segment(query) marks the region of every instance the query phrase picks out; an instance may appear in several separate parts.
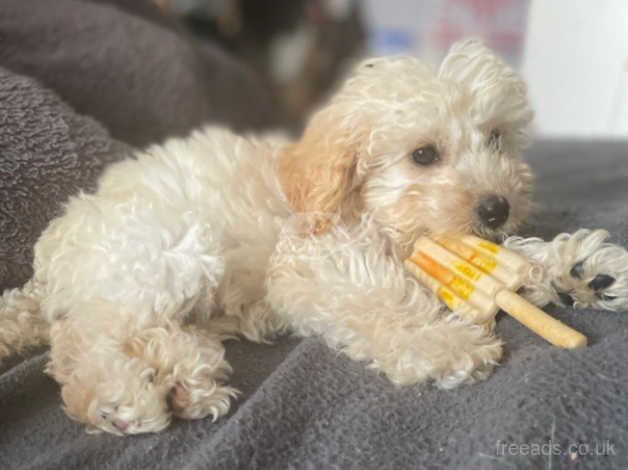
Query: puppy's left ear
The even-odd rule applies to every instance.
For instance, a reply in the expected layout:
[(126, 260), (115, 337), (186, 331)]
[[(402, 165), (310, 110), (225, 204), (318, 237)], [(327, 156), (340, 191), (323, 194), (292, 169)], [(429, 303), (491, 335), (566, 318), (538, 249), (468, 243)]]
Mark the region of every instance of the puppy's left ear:
[[(359, 164), (365, 137), (364, 126), (354, 122), (350, 115), (345, 115), (338, 106), (330, 105), (313, 116), (299, 141), (286, 147), (279, 157), (278, 170), (281, 185), (288, 202), (295, 212), (339, 213), (346, 196), (354, 189), (360, 185), (361, 178)], [(317, 224), (315, 232), (326, 231), (324, 224)]]
[(501, 130), (510, 130), (512, 142), (518, 148), (524, 148), (527, 142), (528, 127), (533, 117), (533, 113), (528, 102), (526, 86), (524, 82), (516, 72), (481, 42), (477, 40), (467, 40), (453, 44), (438, 70), (438, 76), (458, 83), (471, 93), (474, 99), (474, 106), (478, 116), (483, 117), (487, 124), (499, 126)]
[(467, 86), (474, 91), (488, 85), (492, 82), (506, 78), (518, 78), (513, 70), (508, 66), (492, 51), (479, 40), (475, 39), (470, 39), (454, 43), (443, 60), (438, 73), (439, 77), (451, 79)]

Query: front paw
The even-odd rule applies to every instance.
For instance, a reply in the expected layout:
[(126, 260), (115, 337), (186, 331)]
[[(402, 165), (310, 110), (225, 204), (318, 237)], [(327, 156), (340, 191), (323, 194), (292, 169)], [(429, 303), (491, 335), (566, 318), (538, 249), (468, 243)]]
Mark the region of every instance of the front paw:
[(103, 431), (120, 436), (127, 435), (161, 431), (168, 426), (171, 420), (171, 414), (166, 405), (164, 390), (140, 380), (126, 382), (117, 380), (97, 384), (90, 381), (71, 381), (62, 387), (62, 396), (66, 411), (70, 417), (88, 425), (88, 432), (98, 432)]
[(108, 402), (102, 403), (95, 399), (91, 404), (88, 416), (89, 432), (105, 431), (117, 435), (127, 435), (158, 432), (166, 428), (171, 420), (171, 414), (164, 405), (163, 393), (153, 397), (150, 393), (145, 393), (141, 400), (152, 402), (147, 404), (134, 402), (123, 404), (119, 402)]
[(465, 383), (473, 383), (487, 378), (502, 356), (502, 342), (484, 328), (461, 321), (451, 316), (425, 325), (416, 330), (406, 329), (393, 337), (394, 341), (387, 349), (386, 354), (377, 359), (376, 365), (385, 371), (392, 382), (401, 385), (417, 383), (431, 379), (439, 388), (450, 389)]
[(554, 303), (569, 307), (584, 308), (588, 307), (611, 310), (628, 310), (628, 253), (623, 247), (605, 242), (609, 234), (603, 230), (593, 231), (582, 229), (570, 236), (565, 234), (559, 236), (553, 241), (549, 254), (553, 260), (547, 265)]

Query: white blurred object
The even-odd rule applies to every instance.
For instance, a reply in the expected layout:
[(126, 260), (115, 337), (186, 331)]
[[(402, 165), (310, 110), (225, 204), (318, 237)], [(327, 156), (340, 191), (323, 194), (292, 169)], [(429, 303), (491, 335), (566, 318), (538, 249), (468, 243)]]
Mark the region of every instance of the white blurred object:
[(471, 36), (480, 37), (492, 48), (496, 50), (512, 65), (518, 65), (523, 48), (527, 14), (529, 0), (424, 0), (420, 2), (413, 0), (367, 0), (363, 2), (365, 18), (369, 26), (369, 41), (371, 52), (377, 54), (412, 53), (437, 63), (442, 58), (452, 43), (460, 39)]
[(304, 26), (277, 36), (271, 43), (269, 53), (270, 65), (269, 69), (274, 80), (281, 84), (285, 84), (296, 79), (303, 68), (309, 52), (316, 42), (316, 32), (310, 27)]
[(628, 137), (628, 0), (569, 0), (533, 0), (531, 4), (523, 65), (523, 72), (529, 84), (531, 98), (536, 111), (536, 129), (539, 134), (550, 136), (611, 137)]

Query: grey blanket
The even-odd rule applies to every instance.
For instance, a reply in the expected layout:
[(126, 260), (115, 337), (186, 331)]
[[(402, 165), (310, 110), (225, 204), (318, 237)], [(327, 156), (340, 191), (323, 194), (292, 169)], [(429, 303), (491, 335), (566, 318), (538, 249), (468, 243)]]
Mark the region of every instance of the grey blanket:
[(257, 129), (273, 126), (274, 116), (271, 101), (261, 84), (250, 71), (216, 47), (196, 42), (167, 18), (162, 16), (150, 0), (1, 0), (0, 5), (0, 64), (14, 72), (32, 77), (54, 90), (78, 112), (92, 116), (106, 126), (114, 138), (136, 146), (143, 146), (173, 135), (182, 135), (205, 122), (220, 122), (239, 129)]
[[(553, 348), (509, 318), (500, 318), (497, 329), (507, 345), (503, 363), (486, 382), (449, 391), (438, 390), (429, 385), (395, 388), (385, 378), (324, 347), (316, 337), (301, 341), (287, 337), (270, 346), (233, 341), (227, 344), (228, 358), (235, 369), (231, 383), (243, 392), (229, 415), (215, 423), (208, 420), (177, 422), (162, 434), (123, 438), (107, 435), (90, 435), (64, 415), (56, 384), (42, 373), (47, 354), (43, 350), (23, 360), (16, 359), (0, 376), (0, 469), (171, 468), (471, 468), (593, 468), (608, 469), (628, 467), (628, 316), (624, 313), (597, 312), (552, 308), (548, 311), (590, 336), (590, 347), (570, 352)], [(78, 186), (88, 187), (104, 164), (123, 155), (128, 147), (114, 141), (100, 124), (76, 113), (55, 94), (33, 80), (0, 70), (0, 269), (5, 285), (17, 284), (26, 277), (31, 245), (41, 227), (59, 208), (59, 203)], [(528, 155), (539, 176), (537, 198), (541, 208), (524, 232), (546, 237), (581, 227), (606, 227), (619, 243), (628, 244), (628, 143), (592, 142), (539, 142)], [(13, 24), (13, 29), (1, 29), (0, 58), (14, 58), (6, 67), (34, 76), (86, 114), (98, 117), (107, 129), (115, 129), (117, 116), (101, 112), (100, 103), (81, 101), (36, 66), (58, 57), (37, 55), (43, 62), (33, 63), (2, 46), (20, 47), (20, 42), (9, 39), (31, 23), (15, 19), (25, 15), (21, 5), (29, 4), (35, 20), (47, 2), (4, 0), (1, 6), (14, 5), (10, 15), (0, 8), (2, 25)], [(123, 14), (122, 10), (104, 5), (87, 5), (102, 14)], [(62, 8), (78, 0), (60, 0), (47, 3)], [(124, 106), (127, 97), (119, 87), (117, 105)], [(150, 118), (144, 122), (149, 136), (156, 128)], [(22, 38), (31, 49), (40, 43)], [(76, 20), (81, 14), (65, 11)], [(50, 16), (62, 23), (65, 16)], [(137, 27), (133, 19), (126, 26)]]
[(126, 154), (128, 147), (113, 140), (102, 126), (90, 118), (78, 115), (52, 92), (40, 86), (32, 79), (13, 74), (0, 66), (0, 289), (19, 286), (31, 276), (32, 250), (35, 241), (50, 219), (59, 212), (61, 203), (80, 189), (89, 189), (93, 186), (97, 177), (105, 166)]

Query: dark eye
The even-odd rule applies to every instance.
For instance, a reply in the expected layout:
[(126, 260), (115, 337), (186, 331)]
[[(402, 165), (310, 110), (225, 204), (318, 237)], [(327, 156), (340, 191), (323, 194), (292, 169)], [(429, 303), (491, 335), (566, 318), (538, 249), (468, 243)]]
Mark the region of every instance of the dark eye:
[(502, 144), (502, 134), (500, 130), (498, 129), (493, 129), (490, 133), (488, 141), (488, 146), (492, 149), (497, 150), (501, 150)]
[(416, 164), (423, 165), (429, 165), (434, 163), (440, 159), (439, 153), (436, 148), (432, 145), (427, 145), (413, 151), (412, 155), (412, 159)]

